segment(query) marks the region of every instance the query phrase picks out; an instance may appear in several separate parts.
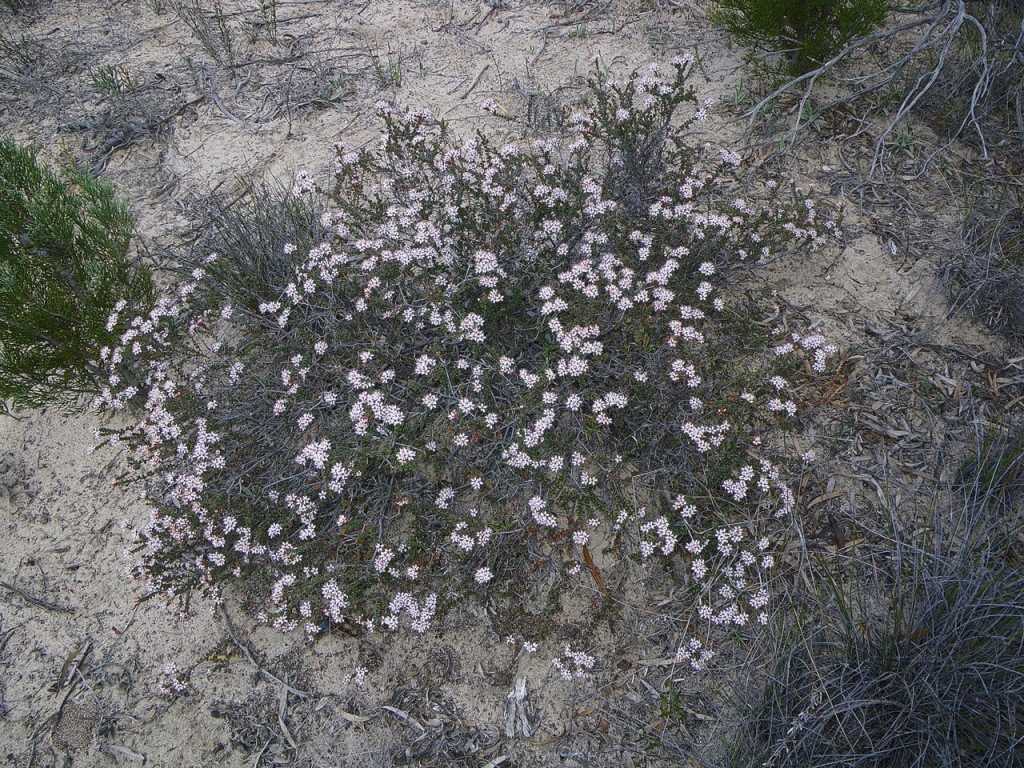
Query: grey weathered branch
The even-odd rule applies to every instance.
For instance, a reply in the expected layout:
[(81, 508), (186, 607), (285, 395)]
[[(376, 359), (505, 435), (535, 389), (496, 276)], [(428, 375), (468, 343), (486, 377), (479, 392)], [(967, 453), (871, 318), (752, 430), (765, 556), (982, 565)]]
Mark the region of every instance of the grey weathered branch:
[[(854, 41), (842, 51), (816, 68), (786, 82), (763, 98), (746, 113), (750, 123), (770, 104), (784, 94), (802, 91), (791, 134), (792, 140), (808, 122), (806, 108), (819, 81), (859, 54), (882, 43), (897, 41), (900, 37), (917, 31), (917, 37), (908, 49), (878, 69), (862, 74), (838, 78), (850, 90), (823, 105), (822, 111), (853, 102), (893, 84), (916, 66), (921, 66), (901, 102), (876, 140), (870, 172), (875, 173), (882, 156), (885, 141), (900, 122), (904, 120), (933, 88), (955, 59), (967, 28), (975, 30), (978, 51), (970, 60), (964, 61), (965, 69), (976, 73), (968, 104), (960, 125), (954, 135), (959, 136), (969, 125), (977, 132), (983, 156), (989, 160), (989, 146), (978, 110), (990, 93), (995, 78), (1014, 66), (1024, 67), (1024, 22), (1009, 51), (998, 46), (992, 38), (996, 0), (988, 0), (983, 5), (989, 12), (984, 20), (968, 10), (967, 0), (940, 0), (914, 8), (895, 8), (892, 12), (909, 16), (908, 20)], [(1024, 107), (1019, 93), (1015, 109), (1020, 113)], [(1018, 114), (1018, 127), (1024, 129), (1024, 118)], [(930, 61), (922, 61), (927, 55), (932, 57)], [(996, 54), (1004, 54), (1001, 62)]]

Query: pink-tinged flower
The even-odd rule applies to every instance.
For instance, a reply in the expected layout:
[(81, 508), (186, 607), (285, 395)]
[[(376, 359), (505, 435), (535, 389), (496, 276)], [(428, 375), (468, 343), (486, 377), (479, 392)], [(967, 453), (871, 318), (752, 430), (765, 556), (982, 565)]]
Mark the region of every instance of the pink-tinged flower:
[(527, 505), (531, 512), (534, 520), (540, 525), (547, 527), (556, 527), (557, 521), (553, 515), (545, 511), (546, 503), (540, 496), (534, 496), (529, 500)]
[(570, 646), (566, 644), (562, 658), (552, 660), (552, 665), (559, 673), (563, 680), (570, 681), (574, 678), (585, 678), (593, 669), (597, 661), (592, 655), (578, 651), (573, 651)]
[(331, 445), (329, 440), (325, 439), (307, 444), (296, 458), (296, 462), (304, 466), (311, 464), (318, 469), (323, 469), (326, 464)]

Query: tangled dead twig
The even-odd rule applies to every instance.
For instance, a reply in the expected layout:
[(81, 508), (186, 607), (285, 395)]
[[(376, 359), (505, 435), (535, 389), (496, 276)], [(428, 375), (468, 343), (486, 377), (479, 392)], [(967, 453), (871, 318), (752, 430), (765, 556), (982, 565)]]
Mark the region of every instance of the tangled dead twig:
[[(1024, 63), (1024, 24), (1015, 37), (1003, 14), (1008, 12), (1001, 0), (988, 0), (979, 4), (985, 12), (984, 16), (969, 9), (967, 0), (935, 0), (913, 8), (899, 8), (892, 11), (908, 20), (859, 39), (819, 66), (782, 84), (765, 96), (746, 113), (750, 123), (770, 105), (786, 94), (800, 93), (790, 137), (791, 142), (818, 115), (890, 88), (905, 88), (902, 98), (875, 140), (869, 178), (877, 172), (885, 154), (885, 143), (899, 124), (906, 119), (945, 78), (954, 90), (969, 92), (957, 126), (952, 127), (950, 141), (961, 136), (969, 126), (975, 132), (982, 156), (990, 161), (990, 141), (986, 136), (985, 119), (1001, 83), (1014, 77)], [(864, 73), (838, 77), (847, 91), (810, 111), (812, 94), (824, 78), (835, 74), (855, 57), (883, 46), (903, 47), (903, 51), (881, 65)], [(1024, 120), (1021, 116), (1024, 94), (1018, 85), (1010, 96), (1018, 130), (1024, 133)]]

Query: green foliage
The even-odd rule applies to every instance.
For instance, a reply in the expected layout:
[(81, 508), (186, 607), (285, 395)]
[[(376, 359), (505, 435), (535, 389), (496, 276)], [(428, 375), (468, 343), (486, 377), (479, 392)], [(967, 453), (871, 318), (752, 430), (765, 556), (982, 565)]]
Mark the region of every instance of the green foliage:
[(22, 34), (17, 37), (4, 31), (0, 31), (0, 83), (20, 80), (29, 76), (36, 70), (43, 58), (43, 47), (40, 40), (28, 34)]
[(220, 3), (214, 1), (208, 10), (206, 5), (198, 0), (179, 0), (172, 5), (182, 22), (186, 24), (207, 53), (220, 65), (231, 68), (235, 67), (239, 62), (239, 53), (235, 39), (236, 27), (228, 23), (230, 14), (226, 13)]
[(148, 305), (151, 294), (150, 274), (127, 258), (134, 220), (125, 205), (114, 198), (112, 188), (74, 167), (63, 167), (58, 174), (37, 162), (33, 150), (16, 146), (10, 139), (0, 140), (0, 397), (25, 407), (61, 406), (74, 409), (80, 394), (96, 391), (94, 375), (101, 347), (117, 343), (116, 329), (108, 326), (108, 318), (121, 299), (137, 310)]
[(786, 54), (788, 71), (794, 75), (799, 75), (830, 59), (841, 51), (854, 39), (872, 33), (884, 24), (889, 9), (885, 0), (717, 0), (711, 15), (713, 23), (720, 25), (743, 44)]
[(93, 89), (99, 96), (110, 99), (118, 99), (134, 93), (139, 89), (140, 83), (127, 67), (119, 65), (103, 65), (95, 69), (91, 74)]
[(373, 45), (368, 45), (367, 50), (371, 60), (377, 84), (381, 89), (396, 88), (401, 88), (403, 77), (404, 54), (401, 48), (394, 52), (389, 43), (386, 54), (382, 54), (379, 48)]

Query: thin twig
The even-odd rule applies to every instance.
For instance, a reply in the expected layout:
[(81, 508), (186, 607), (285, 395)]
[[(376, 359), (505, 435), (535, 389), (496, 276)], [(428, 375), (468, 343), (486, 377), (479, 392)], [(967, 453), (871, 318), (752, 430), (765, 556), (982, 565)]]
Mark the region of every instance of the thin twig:
[(285, 738), (288, 743), (294, 750), (298, 751), (298, 745), (295, 739), (291, 733), (285, 721), (285, 716), (288, 710), (287, 704), (289, 688), (286, 682), (282, 687), (279, 700), (278, 719), (279, 725)]
[(73, 613), (74, 609), (69, 607), (61, 606), (51, 602), (35, 597), (19, 587), (15, 586), (0, 580), (0, 586), (13, 592), (18, 595), (31, 604), (56, 612), (65, 613)]
[(256, 129), (249, 125), (242, 119), (236, 116), (227, 109), (215, 91), (211, 87), (211, 96), (214, 103), (221, 112), (227, 117), (245, 130), (253, 134), (257, 133)]
[(456, 85), (447, 92), (449, 95), (453, 94), (465, 83), (468, 78), (464, 76)]
[(269, 681), (282, 686), (291, 694), (302, 699), (307, 699), (310, 695), (309, 693), (296, 689), (270, 672), (258, 663), (249, 649), (240, 639), (236, 629), (225, 607), (221, 604), (218, 609), (232, 643), (238, 648), (252, 665), (256, 667), (260, 675)]
[(248, 132), (254, 134), (258, 132), (251, 126), (242, 119), (230, 112), (224, 104), (217, 93), (211, 76), (206, 72), (205, 68), (201, 68), (212, 100), (216, 107), (227, 117)]
[(465, 100), (468, 96), (475, 88), (484, 74), (489, 69), (490, 65), (489, 63), (483, 66), (466, 91), (461, 95), (460, 100)]
[(55, 694), (68, 687), (73, 687), (76, 679), (76, 675), (84, 662), (92, 647), (92, 641), (87, 641), (85, 644), (79, 647), (67, 658), (58, 675), (51, 689)]
[(533, 68), (539, 58), (545, 51), (548, 39), (548, 27), (545, 27), (543, 31), (543, 39), (540, 47), (531, 59), (529, 64), (529, 68)]

